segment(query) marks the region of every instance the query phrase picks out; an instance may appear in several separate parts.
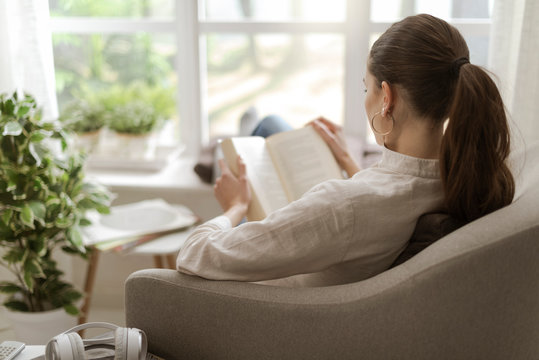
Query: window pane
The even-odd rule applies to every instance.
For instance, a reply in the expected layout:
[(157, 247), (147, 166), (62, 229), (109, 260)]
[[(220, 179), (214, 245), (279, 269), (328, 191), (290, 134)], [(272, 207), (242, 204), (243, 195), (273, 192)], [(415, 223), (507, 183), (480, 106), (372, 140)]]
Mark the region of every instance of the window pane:
[(346, 7), (346, 0), (274, 0), (270, 1), (266, 0), (206, 0), (204, 12), (207, 20), (238, 20), (281, 21), (299, 20), (308, 21), (344, 21), (346, 17), (345, 13)]
[(84, 16), (107, 17), (162, 18), (169, 18), (173, 16), (174, 12), (174, 0), (79, 0), (75, 1), (71, 0), (49, 0), (51, 16)]
[(98, 98), (107, 106), (115, 102), (126, 102), (133, 100), (128, 97), (138, 97), (151, 98), (154, 109), (167, 118), (172, 118), (177, 124), (175, 97), (177, 80), (173, 65), (175, 53), (174, 36), (165, 34), (154, 35), (142, 34), (114, 34), (110, 35), (94, 34), (90, 35), (68, 34), (53, 34), (53, 40), (57, 93), (61, 112), (69, 102), (76, 98), (88, 100)]
[(430, 0), (371, 0), (371, 20), (375, 22), (394, 22), (412, 14), (426, 13), (448, 20), (452, 18), (490, 18), (493, 0), (438, 0), (434, 1)]
[(464, 35), (466, 41), (470, 52), (470, 60), (473, 64), (482, 66), (486, 68), (488, 64), (488, 60), (489, 38), (486, 36), (468, 36)]
[(241, 114), (251, 106), (255, 106), (260, 117), (271, 114), (279, 114), (294, 127), (300, 127), (316, 117), (323, 115), (338, 123), (342, 123), (343, 111), (343, 84), (344, 38), (340, 35), (231, 35), (209, 34), (207, 38), (208, 60), (208, 102), (210, 126), (210, 136), (237, 133)]

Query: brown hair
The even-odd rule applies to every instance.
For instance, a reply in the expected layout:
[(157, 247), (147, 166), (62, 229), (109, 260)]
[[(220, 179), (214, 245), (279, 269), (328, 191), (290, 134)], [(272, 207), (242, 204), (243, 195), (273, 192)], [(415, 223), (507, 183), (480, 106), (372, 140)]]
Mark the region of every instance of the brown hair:
[(440, 152), (440, 166), (447, 210), (453, 217), (465, 221), (471, 221), (511, 203), (514, 195), (514, 179), (505, 161), (509, 153), (510, 143), (509, 129), (504, 106), (499, 91), (487, 72), (480, 67), (469, 63), (469, 52), (466, 42), (457, 29), (440, 19), (429, 15), (422, 14), (408, 17), (390, 27), (374, 44), (371, 50), (368, 65), (370, 73), (380, 82), (385, 81), (392, 85), (398, 85), (404, 98), (418, 115), (430, 119), (438, 125), (449, 119), (442, 141)]

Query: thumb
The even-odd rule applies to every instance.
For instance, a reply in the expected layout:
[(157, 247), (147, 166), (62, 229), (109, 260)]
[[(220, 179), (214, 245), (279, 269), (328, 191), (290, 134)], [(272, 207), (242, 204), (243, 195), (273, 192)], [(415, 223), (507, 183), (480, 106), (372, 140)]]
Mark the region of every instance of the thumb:
[(226, 159), (219, 159), (218, 162), (218, 164), (222, 174), (231, 172), (230, 171), (230, 170), (225, 160)]
[(247, 174), (246, 167), (246, 166), (241, 157), (241, 156), (238, 155), (237, 159), (238, 171), (238, 175), (241, 179), (241, 177), (246, 177), (246, 172)]

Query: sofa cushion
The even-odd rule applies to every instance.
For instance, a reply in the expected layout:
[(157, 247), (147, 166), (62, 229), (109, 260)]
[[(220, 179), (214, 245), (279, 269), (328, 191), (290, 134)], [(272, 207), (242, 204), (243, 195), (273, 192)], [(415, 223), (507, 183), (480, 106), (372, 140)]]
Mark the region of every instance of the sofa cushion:
[(408, 245), (407, 246), (394, 262), (391, 267), (393, 267), (403, 263), (417, 254), (424, 249), (438, 240), (465, 224), (445, 213), (428, 213), (421, 216), (418, 220), (413, 234)]

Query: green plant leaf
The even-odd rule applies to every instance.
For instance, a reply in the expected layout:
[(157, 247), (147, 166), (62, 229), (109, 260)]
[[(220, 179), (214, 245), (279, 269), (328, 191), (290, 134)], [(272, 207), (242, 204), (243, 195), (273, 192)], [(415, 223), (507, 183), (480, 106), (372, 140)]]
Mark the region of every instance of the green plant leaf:
[(83, 243), (83, 237), (80, 230), (79, 226), (73, 226), (69, 229), (68, 234), (68, 239), (81, 253), (85, 253), (85, 249)]
[(47, 188), (48, 188), (41, 178), (37, 177), (35, 178), (34, 179), (34, 185), (33, 187), (34, 191), (39, 192), (43, 190), (46, 195)]
[(33, 142), (39, 143), (40, 142), (46, 138), (50, 137), (52, 134), (52, 132), (50, 131), (40, 130), (33, 132), (30, 136), (30, 141)]
[(47, 240), (44, 236), (40, 236), (39, 238), (35, 240), (35, 250), (38, 255), (38, 256), (42, 257), (46, 255), (48, 249), (47, 248)]
[(64, 246), (60, 249), (66, 253), (68, 254), (77, 255), (83, 255), (76, 249), (68, 246)]
[(9, 179), (7, 185), (6, 191), (10, 192), (16, 189), (17, 187), (17, 186), (16, 182), (11, 179)]
[(32, 211), (35, 220), (39, 221), (43, 226), (45, 222), (46, 210), (45, 206), (42, 202), (38, 201), (29, 201), (28, 205)]
[(85, 218), (81, 218), (79, 222), (79, 225), (82, 226), (88, 226), (92, 224), (92, 223), (89, 219)]
[(28, 147), (30, 153), (34, 159), (36, 163), (36, 166), (41, 166), (42, 161), (41, 157), (38, 152), (35, 145), (31, 142)]
[(68, 147), (68, 144), (69, 134), (62, 130), (59, 132), (60, 136), (60, 144), (61, 142), (62, 151), (66, 151)]
[(63, 306), (63, 307), (66, 312), (71, 315), (78, 315), (79, 313), (79, 309), (75, 306), (72, 304), (67, 304)]
[(16, 263), (21, 262), (24, 257), (25, 249), (16, 247), (18, 248), (12, 248), (1, 258), (4, 260), (9, 264), (13, 264)]
[(13, 294), (22, 291), (21, 287), (16, 284), (10, 282), (4, 281), (0, 283), (0, 293), (9, 294)]
[(24, 266), (25, 278), (28, 273), (33, 278), (42, 277), (44, 279), (45, 275), (40, 265), (36, 259), (27, 259), (24, 264)]
[(66, 291), (65, 291), (62, 296), (64, 300), (71, 302), (77, 301), (78, 300), (82, 298), (82, 294), (78, 291), (74, 289), (70, 289)]
[(55, 225), (60, 228), (64, 229), (67, 228), (72, 225), (72, 220), (68, 218), (64, 217), (58, 217), (55, 221)]
[(21, 301), (14, 300), (11, 300), (4, 302), (4, 306), (9, 309), (13, 311), (29, 312), (29, 308), (27, 304)]
[(21, 134), (23, 129), (19, 122), (17, 121), (10, 121), (4, 127), (2, 135), (5, 136), (17, 136)]
[(19, 217), (21, 222), (25, 225), (33, 229), (35, 229), (35, 227), (33, 223), (34, 219), (34, 215), (31, 208), (30, 208), (29, 204), (25, 204), (21, 211), (21, 212)]
[[(4, 110), (5, 114), (10, 115), (14, 115), (15, 104), (12, 99), (8, 99), (5, 103)], [(16, 94), (14, 94), (15, 99), (16, 101)]]
[(7, 171), (6, 169), (6, 174), (8, 178), (7, 189), (6, 189), (9, 193), (17, 188), (18, 177), (17, 174), (13, 171), (8, 169)]
[(33, 293), (34, 283), (33, 273), (30, 271), (26, 271), (26, 269), (22, 272), (24, 273), (23, 276), (24, 283), (30, 293)]
[(22, 106), (18, 108), (17, 115), (20, 117), (22, 117), (28, 113), (30, 109), (30, 107), (26, 106)]
[(5, 225), (9, 225), (10, 224), (10, 220), (13, 213), (13, 210), (11, 209), (5, 209), (2, 213), (1, 217), (3, 222)]
[(52, 206), (53, 205), (57, 205), (61, 204), (61, 200), (56, 197), (51, 196), (51, 197), (48, 198), (46, 202), (46, 207)]

